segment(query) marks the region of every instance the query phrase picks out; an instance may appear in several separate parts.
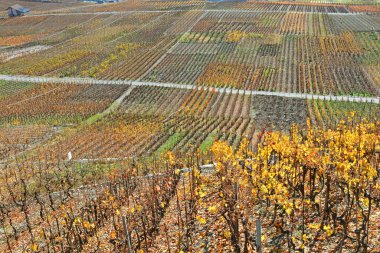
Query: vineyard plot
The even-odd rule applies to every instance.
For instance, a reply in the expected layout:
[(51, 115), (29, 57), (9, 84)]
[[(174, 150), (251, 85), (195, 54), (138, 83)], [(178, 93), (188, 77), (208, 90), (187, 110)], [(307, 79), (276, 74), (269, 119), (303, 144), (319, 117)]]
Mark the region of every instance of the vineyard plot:
[[(378, 96), (377, 79), (368, 78), (368, 74), (362, 59), (368, 58), (372, 51), (376, 53), (377, 42), (365, 37), (359, 37), (361, 32), (353, 27), (342, 29), (337, 26), (334, 20), (335, 16), (324, 14), (303, 14), (295, 13), (287, 15), (275, 13), (241, 13), (209, 12), (197, 22), (190, 31), (182, 34), (175, 45), (169, 49), (167, 53), (163, 58), (143, 79), (149, 81), (167, 82), (193, 84), (195, 80), (200, 85), (223, 87), (232, 87), (256, 90), (277, 91), (333, 95)], [(351, 19), (349, 15), (340, 17), (344, 22), (357, 24), (361, 27), (369, 27), (365, 22), (377, 23), (370, 15), (359, 15)], [(265, 31), (255, 31), (253, 27), (276, 27), (277, 21), (283, 25), (277, 30)], [(175, 76), (173, 72), (181, 74)], [(360, 43), (365, 43), (363, 48)]]
[(183, 102), (190, 91), (186, 90), (165, 88), (143, 87), (136, 87), (131, 93), (123, 102), (120, 107), (119, 111), (122, 112), (131, 113), (159, 115), (169, 115), (175, 113)]
[[(379, 212), (378, 206), (372, 203), (372, 197), (361, 186), (350, 193), (371, 198), (369, 202), (360, 201), (354, 202), (365, 214), (358, 222), (368, 224), (368, 230), (360, 229), (360, 235), (372, 233), (367, 242), (344, 240), (342, 244), (337, 243), (345, 237), (339, 232), (345, 230), (352, 236), (359, 233), (354, 226), (347, 225), (355, 220), (354, 216), (343, 214), (344, 223), (335, 222), (336, 216), (324, 216), (327, 200), (334, 208), (330, 211), (351, 208), (339, 199), (348, 197), (348, 193), (339, 189), (345, 185), (345, 172), (340, 170), (331, 172), (341, 180), (332, 179), (330, 188), (322, 188), (320, 184), (315, 184), (316, 188), (308, 187), (306, 192), (313, 197), (302, 202), (302, 194), (293, 194), (287, 183), (313, 185), (313, 176), (291, 178), (298, 165), (303, 169), (320, 169), (324, 166), (316, 166), (324, 158), (339, 166), (349, 164), (343, 154), (356, 156), (347, 152), (350, 143), (358, 143), (364, 136), (366, 145), (361, 146), (366, 156), (361, 158), (366, 167), (350, 176), (366, 184), (368, 179), (377, 186), (379, 180), (374, 178), (376, 157), (374, 152), (378, 127), (373, 123), (356, 126), (350, 122), (339, 125), (352, 138), (342, 138), (342, 130), (317, 131), (311, 128), (300, 130), (293, 126), (290, 136), (276, 132), (268, 132), (258, 147), (258, 153), (249, 152), (248, 141), (243, 141), (239, 147), (231, 147), (225, 142), (216, 142), (211, 148), (213, 161), (217, 162), (208, 169), (198, 164), (199, 157), (177, 156), (169, 151), (159, 160), (136, 158), (104, 163), (69, 161), (46, 162), (37, 158), (36, 162), (11, 164), (1, 171), (0, 193), (5, 206), (0, 207), (7, 211), (2, 222), (11, 229), (2, 230), (0, 249), (5, 250), (27, 247), (47, 251), (58, 248), (75, 250), (75, 252), (100, 250), (104, 251), (131, 248), (148, 252), (168, 252), (174, 249), (199, 250), (205, 249), (232, 252), (239, 247), (255, 250), (256, 246), (250, 238), (255, 235), (255, 220), (260, 219), (262, 227), (262, 247), (266, 251), (300, 248), (307, 239), (320, 235), (304, 247), (315, 248), (317, 252), (324, 252), (325, 248), (334, 247), (347, 249), (362, 248), (376, 249), (378, 237), (376, 218)], [(339, 142), (341, 153), (333, 153), (330, 148), (335, 141)], [(326, 176), (321, 171), (314, 176), (319, 183)], [(294, 235), (287, 242), (285, 228), (293, 231)], [(327, 141), (326, 149), (321, 150), (317, 141)], [(37, 183), (39, 187), (26, 188), (25, 183)], [(270, 202), (277, 201), (282, 204), (276, 207)], [(329, 158), (321, 152), (326, 152), (334, 157)], [(367, 134), (358, 137), (363, 129)], [(24, 202), (24, 209), (16, 204)], [(307, 236), (302, 236), (301, 231), (307, 231)], [(378, 195), (377, 189), (370, 194)], [(256, 172), (260, 177), (252, 176)], [(320, 230), (320, 222), (324, 223)], [(374, 196), (373, 201), (378, 201)]]
[(117, 114), (107, 116), (100, 121), (90, 126), (88, 126), (56, 143), (49, 147), (48, 153), (52, 160), (65, 159), (68, 153), (71, 152), (73, 159), (78, 160), (110, 158), (125, 158), (137, 156), (141, 154), (141, 150), (157, 135), (163, 130), (162, 118), (158, 117), (133, 115), (134, 114)]
[[(17, 21), (2, 21), (14, 28), (18, 32), (0, 38), (0, 43), (12, 47), (4, 49), (2, 55), (8, 55), (15, 51), (18, 56), (0, 63), (0, 72), (4, 74), (46, 75), (62, 77), (90, 77), (99, 79), (122, 80), (136, 80), (222, 87), (233, 87), (242, 89), (330, 95), (379, 96), (378, 78), (371, 78), (373, 72), (368, 67), (378, 67), (378, 54), (379, 42), (377, 32), (380, 24), (376, 16), (363, 13), (346, 15), (336, 14), (340, 7), (331, 6), (248, 3), (257, 10), (243, 12), (235, 11), (228, 5), (231, 10), (217, 10), (222, 4), (215, 10), (198, 10), (150, 12), (118, 12), (114, 15), (90, 13), (86, 15), (74, 14), (57, 16), (60, 25), (56, 27), (51, 25), (52, 16), (25, 17), (31, 23), (32, 29)], [(321, 11), (309, 13), (314, 7), (321, 10), (329, 8), (328, 14)], [(38, 40), (40, 30), (48, 31), (46, 35)], [(33, 46), (45, 49), (32, 51)], [(244, 6), (248, 2), (231, 6)]]
[(266, 129), (285, 130), (292, 125), (290, 122), (303, 126), (306, 124), (307, 114), (307, 104), (305, 100), (301, 99), (294, 99), (284, 98), (272, 96), (273, 97), (263, 96), (253, 96), (252, 101), (252, 108), (250, 113), (252, 118), (256, 120), (258, 129)]
[[(129, 87), (121, 86), (113, 86), (109, 87), (102, 85), (87, 85), (65, 84), (40, 84), (8, 96), (0, 100), (0, 105), (2, 109), (0, 113), (1, 117), (1, 124), (18, 124), (39, 122), (57, 125), (71, 123), (77, 123), (86, 118), (92, 115), (102, 111), (108, 107), (110, 103), (123, 93)], [(3, 88), (6, 90), (8, 85)]]
[(39, 146), (45, 144), (57, 134), (63, 130), (63, 127), (80, 124), (83, 120), (104, 110), (129, 87), (121, 86), (89, 85), (63, 84), (35, 84), (15, 82), (4, 82), (0, 84), (0, 104), (1, 108), (0, 135), (1, 144), (0, 149), (0, 160), (6, 160), (18, 155), (22, 152), (39, 148)]
[(0, 161), (13, 157), (21, 152), (25, 151), (38, 145), (52, 137), (59, 129), (45, 125), (33, 125), (31, 126), (9, 126), (0, 128)]

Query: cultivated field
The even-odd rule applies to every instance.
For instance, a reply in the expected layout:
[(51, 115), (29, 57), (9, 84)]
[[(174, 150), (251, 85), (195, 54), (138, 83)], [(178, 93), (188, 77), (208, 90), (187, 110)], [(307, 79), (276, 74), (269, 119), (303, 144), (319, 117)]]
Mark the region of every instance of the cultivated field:
[(260, 252), (380, 252), (380, 167), (380, 6), (374, 2), (341, 0), (327, 1), (308, 0), (293, 2), (281, 1), (212, 2), (200, 1), (126, 1), (109, 5), (65, 0), (48, 2), (4, 0), (0, 4), (2, 10), (15, 3), (29, 7), (31, 12), (22, 17), (0, 19), (0, 252)]
[(375, 66), (379, 66), (379, 33), (380, 25), (374, 16), (363, 13), (350, 13), (336, 8), (331, 12), (310, 13), (296, 10), (280, 10), (274, 11), (262, 9), (242, 11), (213, 9), (205, 10), (118, 13), (114, 14), (78, 14), (30, 16), (2, 21), (0, 43), (3, 48), (0, 52), (0, 58), (4, 59), (0, 66), (0, 74), (44, 75), (63, 77), (92, 77), (100, 79), (123, 80), (139, 80), (155, 82), (187, 84), (197, 84), (201, 86), (231, 87), (241, 89), (334, 95), (369, 96), (379, 96), (379, 78)]

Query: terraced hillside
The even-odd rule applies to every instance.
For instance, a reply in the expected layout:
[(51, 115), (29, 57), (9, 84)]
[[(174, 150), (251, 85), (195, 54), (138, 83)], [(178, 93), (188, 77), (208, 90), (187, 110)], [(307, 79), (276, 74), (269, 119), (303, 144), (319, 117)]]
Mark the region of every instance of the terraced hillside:
[(379, 197), (380, 33), (380, 8), (370, 1), (333, 0), (216, 2), (212, 1), (145, 1), (135, 0), (101, 4), (65, 0), (44, 2), (4, 0), (0, 4), (2, 10), (15, 3), (29, 7), (31, 12), (21, 17), (0, 19), (0, 252), (245, 252), (346, 252), (379, 252)]

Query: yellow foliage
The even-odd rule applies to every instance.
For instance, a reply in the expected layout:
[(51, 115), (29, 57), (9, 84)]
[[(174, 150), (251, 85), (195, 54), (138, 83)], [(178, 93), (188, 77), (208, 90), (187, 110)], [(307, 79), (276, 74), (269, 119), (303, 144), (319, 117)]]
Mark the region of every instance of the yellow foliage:
[(334, 230), (328, 225), (329, 226), (324, 226), (323, 229), (327, 234), (329, 236), (331, 236), (333, 234)]
[(210, 206), (208, 209), (208, 211), (212, 213), (216, 213), (217, 211), (217, 206), (213, 205), (214, 206)]
[(30, 245), (30, 248), (32, 252), (37, 252), (38, 248), (38, 245), (37, 244), (34, 244)]
[(231, 234), (229, 230), (225, 230), (223, 233), (224, 237), (228, 239), (231, 237)]
[[(172, 165), (172, 166), (176, 164), (176, 157), (174, 153), (170, 151), (169, 151), (165, 153), (164, 157), (167, 162), (171, 165)], [(179, 171), (178, 172), (178, 174), (177, 171), (176, 172), (178, 175)]]
[(223, 163), (226, 163), (234, 160), (234, 153), (232, 147), (231, 147), (225, 142), (217, 141), (212, 145), (211, 150), (215, 157), (217, 161), (219, 161)]
[[(235, 150), (225, 142), (216, 141), (211, 148), (216, 166), (216, 173), (220, 186), (218, 196), (221, 201), (217, 205), (225, 210), (241, 210), (248, 213), (266, 203), (270, 203), (269, 210), (273, 211), (274, 202), (277, 207), (276, 212), (282, 212), (281, 216), (286, 224), (291, 224), (296, 231), (304, 225), (305, 230), (292, 240), (300, 247), (322, 230), (329, 237), (334, 235), (334, 229), (340, 229), (329, 225), (330, 221), (323, 220), (323, 214), (316, 215), (316, 206), (322, 212), (327, 190), (326, 183), (330, 179), (329, 194), (330, 209), (335, 210), (341, 207), (342, 199), (346, 200), (356, 195), (358, 200), (353, 209), (358, 208), (368, 209), (370, 202), (368, 197), (369, 189), (377, 195), (380, 188), (380, 184), (378, 178), (378, 154), (376, 150), (380, 142), (380, 122), (363, 122), (355, 125), (349, 118), (347, 122), (341, 122), (335, 130), (313, 129), (309, 123), (307, 129), (302, 131), (296, 127), (292, 128), (290, 134), (275, 132), (267, 133), (258, 147), (256, 153), (249, 152), (248, 140), (243, 140), (238, 150)], [(233, 201), (235, 183), (239, 185), (238, 201)], [(210, 206), (209, 211), (214, 210), (214, 206)]]
[(237, 30), (235, 31), (231, 31), (227, 32), (226, 37), (226, 41), (229, 42), (238, 42), (243, 38), (248, 36), (248, 34), (242, 31)]

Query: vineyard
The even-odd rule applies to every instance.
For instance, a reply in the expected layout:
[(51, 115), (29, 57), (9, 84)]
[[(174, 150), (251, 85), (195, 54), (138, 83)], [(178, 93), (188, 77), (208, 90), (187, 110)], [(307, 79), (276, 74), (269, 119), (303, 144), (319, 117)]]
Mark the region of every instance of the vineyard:
[(254, 11), (197, 10), (150, 12), (122, 12), (112, 15), (106, 13), (98, 14), (42, 15), (2, 21), (0, 43), (4, 47), (0, 52), (0, 74), (40, 76), (44, 75), (60, 77), (89, 77), (108, 80), (135, 80), (168, 83), (189, 84), (197, 84), (201, 86), (230, 87), (239, 89), (332, 95), (369, 96), (380, 96), (378, 74), (372, 69), (379, 66), (379, 34), (380, 24), (375, 16), (364, 13), (354, 13), (346, 14), (329, 12), (273, 11), (259, 9)]
[[(210, 146), (214, 163), (211, 168), (200, 165), (201, 154), (195, 152), (193, 156), (177, 156), (168, 151), (160, 160), (143, 158), (126, 158), (122, 160), (94, 161), (65, 160), (47, 161), (45, 157), (38, 156), (8, 164), (2, 170), (1, 198), (5, 205), (1, 206), (3, 227), (0, 239), (2, 250), (12, 252), (17, 249), (23, 249), (28, 252), (65, 252), (126, 251), (158, 252), (185, 251), (196, 252), (205, 249), (215, 252), (238, 252), (242, 250), (253, 252), (257, 250), (256, 220), (260, 220), (262, 228), (261, 247), (264, 251), (303, 251), (324, 252), (328, 250), (355, 250), (375, 252), (379, 249), (377, 228), (379, 211), (378, 150), (378, 124), (370, 123), (353, 124), (351, 117), (347, 123), (341, 122), (334, 131), (317, 130), (308, 125), (304, 134), (294, 126), (290, 131), (290, 136), (275, 132), (263, 135), (255, 153), (250, 152), (249, 142), (244, 138), (237, 149), (220, 140)], [(119, 132), (134, 131), (143, 134), (136, 123), (130, 131), (126, 125), (117, 126)], [(148, 124), (148, 129), (157, 124)]]
[[(94, 252), (182, 253), (189, 252), (353, 252), (380, 253), (380, 122), (380, 7), (368, 0), (236, 1), (122, 1), (115, 3), (76, 2), (68, 0), (20, 1), (3, 0), (0, 7), (0, 252)], [(3, 18), (3, 11), (15, 3), (29, 7), (32, 11), (21, 17)]]

